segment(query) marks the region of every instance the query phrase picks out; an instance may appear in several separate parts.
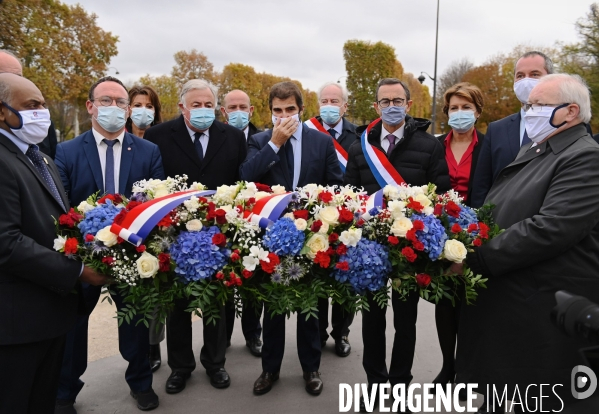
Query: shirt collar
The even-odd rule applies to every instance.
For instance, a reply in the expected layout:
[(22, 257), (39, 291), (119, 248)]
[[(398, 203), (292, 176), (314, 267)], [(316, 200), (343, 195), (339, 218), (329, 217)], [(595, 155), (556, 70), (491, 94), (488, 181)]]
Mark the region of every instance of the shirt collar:
[[(192, 140), (195, 140), (195, 137), (196, 131), (194, 131), (190, 128), (189, 127), (186, 122), (186, 124), (185, 125), (189, 133)], [(209, 137), (209, 129), (206, 129), (203, 133), (208, 139)]]
[(0, 128), (0, 133), (5, 136), (10, 140), (25, 154), (29, 148), (29, 144), (26, 143), (21, 140), (13, 134), (9, 133), (3, 129)]
[[(99, 146), (102, 142), (105, 139), (109, 139), (105, 137), (99, 132), (93, 128), (92, 127), (92, 132), (97, 145)], [(124, 138), (125, 130), (124, 130), (114, 139), (118, 140), (122, 147)]]
[(323, 122), (323, 126), (327, 131), (332, 128), (333, 129), (337, 132), (337, 134), (336, 138), (338, 138), (341, 134), (342, 136), (343, 128), (343, 119), (339, 119), (341, 120), (333, 127)]
[[(392, 133), (394, 135), (398, 138), (396, 143), (397, 143), (403, 138), (406, 124), (404, 123), (401, 127)], [(390, 133), (391, 132), (387, 131), (383, 125), (381, 125), (381, 136), (380, 141), (382, 142)]]

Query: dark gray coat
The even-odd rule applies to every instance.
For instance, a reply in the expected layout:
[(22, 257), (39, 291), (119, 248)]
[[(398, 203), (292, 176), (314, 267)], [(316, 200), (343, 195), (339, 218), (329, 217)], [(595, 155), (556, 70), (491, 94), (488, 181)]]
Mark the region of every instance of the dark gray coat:
[(458, 381), (472, 383), (516, 386), (524, 394), (527, 384), (565, 384), (556, 388), (564, 400), (570, 398), (570, 376), (573, 366), (583, 363), (576, 351), (586, 345), (584, 341), (565, 337), (550, 321), (551, 310), (556, 305), (554, 293), (561, 288), (599, 303), (599, 146), (587, 133), (583, 125), (577, 125), (528, 150), (530, 145), (523, 147), (515, 161), (501, 171), (485, 200), (495, 204), (494, 217), (498, 225), (507, 231), (468, 255), (467, 262), (474, 271), (488, 277), (488, 289), (482, 289), (475, 305), (463, 307), (459, 333), (457, 361)]

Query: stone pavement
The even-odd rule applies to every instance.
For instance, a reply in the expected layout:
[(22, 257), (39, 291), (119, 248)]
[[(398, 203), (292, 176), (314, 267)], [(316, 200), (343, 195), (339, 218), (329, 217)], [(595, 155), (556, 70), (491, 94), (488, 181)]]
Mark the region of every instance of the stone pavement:
[[(166, 344), (162, 343), (163, 365), (154, 375), (154, 389), (160, 398), (160, 406), (152, 412), (165, 414), (230, 413), (292, 414), (315, 413), (339, 413), (339, 383), (355, 384), (365, 382), (366, 378), (362, 366), (361, 315), (357, 315), (351, 328), (350, 341), (352, 345), (352, 354), (344, 359), (335, 356), (333, 343), (330, 338), (323, 352), (320, 371), (324, 382), (324, 390), (320, 396), (315, 397), (305, 393), (301, 367), (296, 352), (295, 315), (287, 321), (286, 350), (280, 377), (270, 393), (256, 397), (252, 392), (253, 383), (261, 372), (260, 359), (251, 355), (245, 346), (239, 319), (236, 323), (231, 346), (227, 352), (226, 368), (232, 379), (231, 387), (221, 390), (213, 388), (199, 361), (199, 352), (202, 340), (202, 321), (194, 321), (194, 350), (196, 357), (197, 367), (183, 392), (173, 395), (166, 394), (163, 387), (171, 371), (166, 363)], [(113, 317), (113, 309), (107, 302), (98, 305), (90, 321), (90, 363), (83, 379), (86, 383), (75, 405), (79, 414), (87, 413), (102, 414), (139, 414), (124, 378), (126, 363), (119, 355), (116, 339), (116, 321)], [(434, 318), (434, 306), (421, 300), (419, 306), (416, 353), (413, 371), (415, 383), (431, 382), (441, 367), (441, 355), (438, 343)], [(392, 310), (387, 311), (387, 360), (389, 364), (393, 337)]]

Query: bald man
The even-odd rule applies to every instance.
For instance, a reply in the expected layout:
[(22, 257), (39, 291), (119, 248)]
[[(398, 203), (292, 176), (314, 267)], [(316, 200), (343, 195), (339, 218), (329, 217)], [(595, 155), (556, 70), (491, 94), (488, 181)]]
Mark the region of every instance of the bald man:
[(37, 144), (43, 140), (50, 123), (49, 113), (42, 94), (32, 82), (15, 74), (3, 73), (0, 77), (0, 163), (4, 177), (0, 182), (0, 235), (0, 358), (0, 414), (33, 413), (53, 413), (66, 332), (74, 325), (79, 301), (79, 280), (99, 287), (109, 281), (106, 277), (54, 250), (53, 245), (56, 236), (54, 219), (67, 212), (70, 207), (56, 166), (50, 158), (39, 152)]
[(233, 126), (243, 131), (247, 140), (253, 135), (261, 131), (256, 128), (250, 121), (253, 114), (254, 108), (250, 102), (250, 98), (244, 91), (238, 90), (232, 90), (224, 97), (223, 104), (220, 109), (223, 116), (229, 125)]

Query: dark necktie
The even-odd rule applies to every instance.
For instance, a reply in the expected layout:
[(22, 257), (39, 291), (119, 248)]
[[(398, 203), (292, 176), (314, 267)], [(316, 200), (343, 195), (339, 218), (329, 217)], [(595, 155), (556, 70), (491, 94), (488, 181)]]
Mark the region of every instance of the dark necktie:
[(294, 156), (293, 147), (291, 143), (292, 138), (294, 137), (290, 137), (284, 146), (284, 149), (287, 163), (289, 176), (291, 180), (293, 186), (294, 176)]
[(115, 188), (114, 173), (114, 158), (113, 147), (118, 140), (112, 140), (104, 139), (103, 141), (107, 146), (106, 156), (105, 173), (105, 194), (115, 194), (116, 190)]
[(39, 153), (37, 145), (30, 145), (28, 149), (25, 154), (31, 161), (46, 183), (49, 187), (54, 197), (60, 204), (66, 212), (65, 206), (61, 198), (58, 190), (56, 184), (51, 176), (45, 163), (46, 162), (43, 157)]
[(392, 134), (388, 134), (386, 138), (387, 138), (389, 142), (389, 146), (387, 150), (387, 154), (390, 154), (395, 147), (396, 145), (396, 136)]
[(331, 128), (329, 130), (328, 128), (328, 133), (335, 139), (336, 139), (337, 131), (335, 129)]
[(205, 134), (201, 132), (196, 132), (194, 136), (195, 136), (194, 145), (200, 161), (203, 161), (204, 156), (203, 147), (201, 143), (200, 138)]
[(523, 135), (521, 147), (531, 142), (531, 141), (527, 134), (527, 131), (525, 130)]

